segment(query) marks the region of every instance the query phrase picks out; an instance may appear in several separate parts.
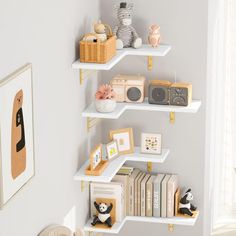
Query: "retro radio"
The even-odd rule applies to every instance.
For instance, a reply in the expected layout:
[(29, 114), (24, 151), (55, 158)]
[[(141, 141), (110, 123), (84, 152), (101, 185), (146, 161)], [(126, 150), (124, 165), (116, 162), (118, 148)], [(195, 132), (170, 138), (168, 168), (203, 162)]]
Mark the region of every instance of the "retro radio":
[(191, 103), (192, 99), (192, 85), (187, 83), (171, 83), (170, 81), (166, 81), (154, 80), (150, 82), (148, 100), (150, 104), (167, 105), (187, 106)]
[(191, 103), (192, 99), (192, 85), (187, 83), (173, 83), (170, 88), (170, 104), (172, 105), (183, 106), (187, 106)]
[(149, 88), (148, 95), (149, 93), (148, 100), (150, 104), (168, 105), (170, 104), (170, 91), (169, 89), (171, 85), (171, 82), (167, 81), (156, 80), (152, 80), (150, 83)]
[(141, 76), (125, 75), (119, 75), (117, 76), (111, 80), (111, 84), (116, 94), (116, 101), (119, 102), (143, 102), (144, 98), (145, 77)]

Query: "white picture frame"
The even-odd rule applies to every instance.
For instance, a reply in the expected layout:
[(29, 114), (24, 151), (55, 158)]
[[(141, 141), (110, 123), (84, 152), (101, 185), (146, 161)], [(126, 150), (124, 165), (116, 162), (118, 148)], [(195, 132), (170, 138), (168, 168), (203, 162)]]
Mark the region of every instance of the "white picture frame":
[(33, 116), (33, 103), (32, 80), (32, 64), (27, 64), (0, 81), (0, 208), (3, 208), (8, 202), (35, 174), (34, 147)]
[(146, 133), (142, 133), (141, 136), (141, 152), (143, 153), (152, 154), (156, 154), (160, 155), (162, 152), (162, 135), (160, 134)]
[(108, 160), (112, 160), (112, 159), (117, 157), (119, 156), (119, 152), (117, 142), (116, 140), (112, 141), (110, 143), (106, 144), (106, 151)]

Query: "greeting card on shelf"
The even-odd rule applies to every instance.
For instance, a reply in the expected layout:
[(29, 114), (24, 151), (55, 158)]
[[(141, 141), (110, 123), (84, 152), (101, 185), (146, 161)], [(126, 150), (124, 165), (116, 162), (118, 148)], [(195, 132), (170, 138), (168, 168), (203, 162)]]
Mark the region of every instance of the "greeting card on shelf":
[(90, 157), (90, 163), (85, 172), (86, 172), (86, 175), (92, 175), (97, 176), (101, 175), (101, 174), (107, 166), (108, 165), (108, 161), (102, 159), (102, 144), (100, 144), (91, 152)]

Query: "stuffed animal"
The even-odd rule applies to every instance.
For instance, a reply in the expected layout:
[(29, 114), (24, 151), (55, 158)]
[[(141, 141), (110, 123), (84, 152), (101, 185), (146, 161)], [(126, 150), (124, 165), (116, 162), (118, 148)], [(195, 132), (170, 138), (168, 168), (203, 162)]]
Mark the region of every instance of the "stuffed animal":
[(104, 24), (102, 24), (100, 20), (98, 22), (94, 24), (94, 31), (96, 35), (100, 40), (101, 42), (105, 42), (107, 40), (106, 27)]
[(182, 214), (187, 215), (192, 217), (194, 215), (193, 212), (194, 211), (196, 211), (197, 207), (196, 207), (190, 203), (193, 199), (193, 196), (191, 192), (191, 189), (188, 189), (184, 195), (180, 200), (179, 207), (179, 213)]
[(140, 48), (142, 45), (142, 40), (138, 35), (136, 31), (132, 25), (133, 4), (128, 4), (125, 2), (121, 2), (119, 7), (116, 7), (117, 11), (117, 16), (119, 21), (119, 25), (117, 25), (114, 29), (113, 33), (117, 36), (116, 44), (116, 48), (119, 49), (130, 47), (136, 48)]
[(160, 42), (160, 26), (156, 25), (151, 25), (153, 26), (150, 26), (149, 30), (149, 34), (148, 38), (149, 44), (151, 44), (152, 47), (156, 47), (159, 46)]
[(113, 207), (113, 206), (112, 202), (109, 207), (106, 203), (102, 203), (96, 204), (98, 203), (94, 202), (94, 205), (97, 211), (98, 211), (98, 215), (96, 216), (94, 216), (93, 222), (90, 224), (94, 226), (98, 223), (106, 224), (108, 227), (112, 227), (112, 220), (110, 214), (111, 211)]

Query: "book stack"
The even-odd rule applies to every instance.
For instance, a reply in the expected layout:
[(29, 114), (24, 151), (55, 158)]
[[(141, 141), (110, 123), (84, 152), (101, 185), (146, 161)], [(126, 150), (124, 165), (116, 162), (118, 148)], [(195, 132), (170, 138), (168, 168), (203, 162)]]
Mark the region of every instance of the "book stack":
[(123, 219), (123, 217), (128, 216), (163, 217), (172, 217), (176, 215), (178, 209), (176, 200), (178, 192), (178, 176), (174, 174), (163, 174), (151, 175), (132, 167), (122, 167), (113, 179), (111, 183), (91, 183), (91, 215), (95, 215), (93, 203), (96, 198), (102, 198), (115, 199), (116, 203), (116, 220), (119, 221)]

